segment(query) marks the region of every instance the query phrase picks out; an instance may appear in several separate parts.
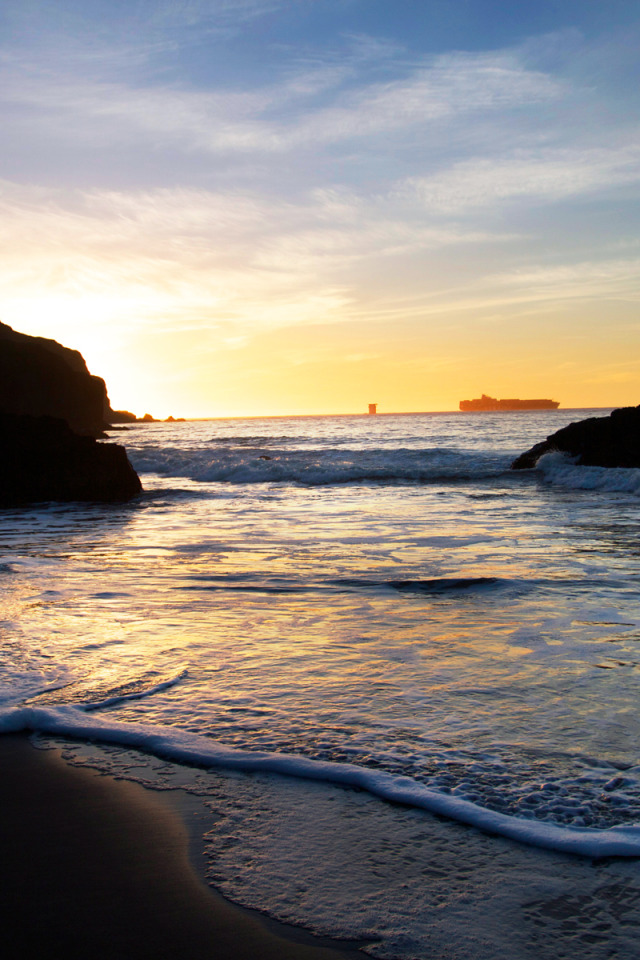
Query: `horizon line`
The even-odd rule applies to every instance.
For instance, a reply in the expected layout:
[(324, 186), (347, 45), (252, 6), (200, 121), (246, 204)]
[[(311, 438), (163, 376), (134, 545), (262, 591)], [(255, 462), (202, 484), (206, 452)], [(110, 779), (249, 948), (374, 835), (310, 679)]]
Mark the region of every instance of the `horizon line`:
[[(335, 413), (292, 413), (270, 414), (235, 414), (200, 416), (174, 418), (170, 420), (166, 418), (156, 418), (145, 423), (166, 423), (176, 424), (182, 422), (204, 422), (216, 420), (313, 418), (338, 417), (360, 417), (373, 420), (378, 417), (395, 416), (438, 415), (459, 414), (465, 416), (483, 414), (499, 414), (512, 415), (538, 413), (543, 414), (595, 410), (610, 410), (619, 409), (619, 405), (594, 406), (562, 407), (552, 410), (545, 409), (511, 410), (462, 411), (458, 409), (442, 410), (390, 411), (378, 411), (374, 414), (370, 414), (366, 411)], [(144, 423), (140, 418), (136, 423)]]

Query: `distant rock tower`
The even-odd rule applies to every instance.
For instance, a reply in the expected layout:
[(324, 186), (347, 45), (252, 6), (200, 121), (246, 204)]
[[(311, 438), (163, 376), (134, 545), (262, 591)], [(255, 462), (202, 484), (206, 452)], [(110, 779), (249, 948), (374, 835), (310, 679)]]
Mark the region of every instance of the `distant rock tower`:
[(375, 415), (377, 412), (377, 404), (375, 403), (369, 403), (368, 406), (368, 411), (369, 415)]

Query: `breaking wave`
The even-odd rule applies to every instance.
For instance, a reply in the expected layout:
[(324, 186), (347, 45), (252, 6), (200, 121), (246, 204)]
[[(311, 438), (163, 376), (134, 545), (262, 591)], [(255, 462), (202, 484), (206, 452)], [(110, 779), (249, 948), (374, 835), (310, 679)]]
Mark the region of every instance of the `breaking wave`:
[(221, 482), (234, 484), (283, 483), (306, 485), (326, 485), (364, 482), (387, 483), (422, 483), (455, 482), (496, 478), (508, 470), (509, 456), (436, 448), (420, 450), (403, 448), (347, 449), (343, 448), (278, 450), (268, 446), (218, 445), (185, 449), (157, 447), (132, 448), (127, 451), (137, 472), (184, 478), (209, 483)]
[[(66, 737), (95, 740), (139, 749), (157, 757), (179, 763), (202, 767), (215, 767), (252, 773), (263, 772), (361, 789), (383, 800), (420, 809), (461, 822), (484, 831), (537, 847), (590, 857), (640, 857), (640, 826), (635, 824), (597, 829), (563, 826), (545, 821), (519, 818), (480, 806), (462, 797), (436, 791), (406, 776), (398, 776), (383, 770), (283, 753), (242, 750), (174, 727), (122, 722), (87, 712), (88, 706), (63, 705), (54, 707), (21, 706), (0, 711), (0, 733), (33, 731)], [(94, 709), (103, 704), (92, 704)]]
[(546, 482), (555, 486), (579, 490), (629, 494), (640, 497), (640, 468), (620, 468), (585, 466), (579, 466), (566, 454), (555, 452), (546, 455), (540, 459), (538, 466)]

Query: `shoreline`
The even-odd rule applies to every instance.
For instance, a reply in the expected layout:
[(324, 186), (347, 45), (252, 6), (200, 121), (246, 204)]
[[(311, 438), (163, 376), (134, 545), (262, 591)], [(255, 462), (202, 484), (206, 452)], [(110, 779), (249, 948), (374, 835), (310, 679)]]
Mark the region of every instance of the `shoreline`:
[(26, 735), (0, 735), (0, 801), (2, 808), (0, 834), (4, 863), (0, 917), (6, 942), (17, 945), (7, 956), (57, 957), (99, 960), (169, 958), (189, 960), (348, 960), (366, 957), (357, 947), (328, 941), (234, 905), (201, 880), (189, 860), (189, 834), (172, 801), (137, 784), (67, 764), (56, 751), (40, 751), (33, 746)]

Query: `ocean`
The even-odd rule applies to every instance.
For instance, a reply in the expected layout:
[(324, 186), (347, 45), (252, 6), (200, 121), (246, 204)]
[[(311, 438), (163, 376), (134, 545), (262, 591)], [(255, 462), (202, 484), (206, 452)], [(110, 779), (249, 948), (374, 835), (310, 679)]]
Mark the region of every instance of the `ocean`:
[(142, 478), (144, 495), (126, 505), (51, 504), (1, 512), (0, 731), (30, 730), (40, 748), (62, 747), (68, 760), (178, 794), (199, 813), (198, 856), (210, 882), (232, 900), (325, 935), (357, 940), (371, 956), (407, 960), (535, 957), (632, 958), (640, 931), (640, 780), (638, 711), (640, 648), (640, 471), (578, 467), (559, 454), (548, 455), (535, 471), (509, 471), (516, 455), (571, 421), (609, 411), (558, 411), (256, 418), (136, 425), (117, 435)]

